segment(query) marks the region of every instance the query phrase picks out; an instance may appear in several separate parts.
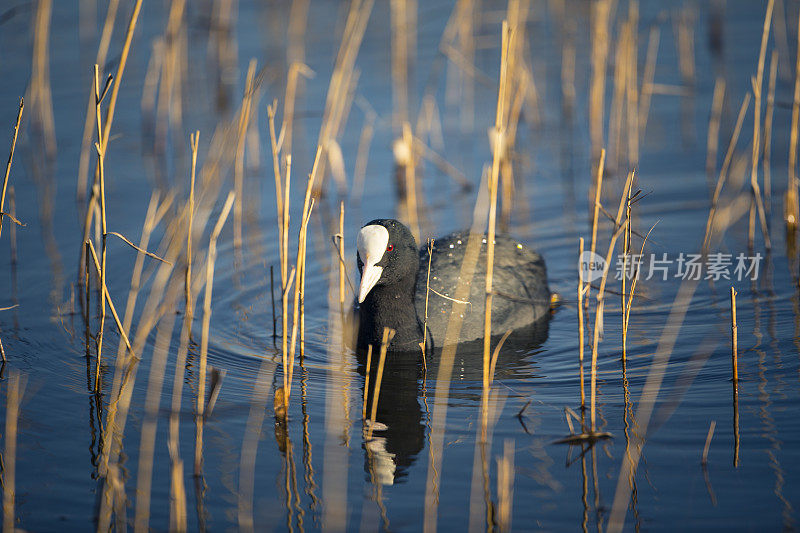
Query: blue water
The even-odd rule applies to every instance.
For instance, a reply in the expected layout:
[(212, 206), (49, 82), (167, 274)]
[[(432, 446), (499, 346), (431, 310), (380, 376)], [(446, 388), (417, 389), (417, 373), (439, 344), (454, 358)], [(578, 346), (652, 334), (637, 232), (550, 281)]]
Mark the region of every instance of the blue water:
[[(576, 34), (576, 104), (571, 121), (562, 112), (561, 59), (564, 31), (553, 2), (532, 2), (525, 45), (540, 105), (524, 104), (513, 167), (517, 187), (511, 232), (546, 258), (551, 289), (563, 298), (544, 337), (506, 347), (499, 358), (490, 405), (493, 413), (487, 459), (489, 499), (498, 506), (497, 460), (513, 442), (512, 529), (605, 530), (614, 504), (626, 509), (624, 529), (795, 529), (800, 498), (800, 422), (795, 414), (800, 398), (800, 309), (796, 253), (787, 249), (781, 209), (786, 184), (798, 3), (777, 2), (774, 29), (788, 21), (785, 50), (780, 31), (772, 30), (766, 54), (779, 50), (771, 156), (771, 254), (757, 229), (753, 254), (748, 249), (747, 207), (712, 251), (763, 255), (758, 280), (700, 281), (679, 330), (665, 328), (681, 281), (673, 264), (666, 282), (657, 277), (637, 283), (627, 342), (628, 362), (621, 365), (620, 281), (609, 280), (598, 362), (597, 428), (614, 436), (589, 447), (554, 444), (569, 433), (563, 408), (579, 409), (576, 261), (579, 237), (591, 239), (591, 147), (589, 134), (590, 26), (588, 3), (568, 0), (565, 7)], [(340, 202), (330, 174), (312, 217), (308, 251), (305, 357), (296, 367), (287, 427), (279, 425), (270, 405), (274, 389), (282, 384), (279, 341), (273, 341), (269, 266), (279, 280), (275, 200), (265, 106), (276, 98), (283, 104), (289, 7), (240, 1), (234, 27), (235, 63), (221, 72), (228, 91), (217, 97), (218, 66), (209, 56), (210, 6), (191, 3), (186, 10), (188, 55), (181, 124), (170, 130), (161, 156), (152, 152), (156, 138), (141, 106), (153, 44), (167, 26), (168, 5), (145, 1), (121, 87), (106, 163), (109, 228), (137, 241), (151, 192), (174, 187), (180, 204), (187, 196), (189, 132), (201, 130), (199, 165), (206, 160), (213, 131), (238, 108), (250, 57), (266, 68), (254, 117), (258, 153), (248, 144), (245, 159), (245, 236), (241, 262), (236, 258), (231, 219), (221, 232), (213, 293), (208, 364), (227, 371), (215, 410), (205, 426), (204, 466), (199, 484), (192, 474), (201, 307), (197, 307), (179, 419), (189, 529), (237, 529), (241, 452), (259, 368), (271, 378), (261, 431), (254, 470), (253, 518), (256, 529), (421, 530), (435, 428), (432, 411), (444, 387), (435, 356), (425, 370), (413, 363), (390, 361), (381, 392), (378, 420), (385, 425), (367, 445), (362, 434), (363, 362), (338, 342), (337, 263), (330, 243)], [(94, 396), (94, 359), (87, 360), (76, 281), (85, 205), (74, 200), (88, 90), (104, 6), (99, 6), (95, 33), (77, 30), (86, 13), (70, 3), (54, 2), (48, 59), (57, 147), (54, 161), (45, 158), (35, 95), (26, 95), (32, 72), (34, 3), (14, 5), (0, 24), (0, 123), (10, 133), (20, 95), (27, 100), (10, 181), (16, 190), (18, 264), (10, 265), (8, 220), (0, 237), (0, 307), (20, 306), (0, 313), (0, 333), (7, 356), (1, 389), (14, 371), (28, 380), (20, 413), (15, 485), (17, 526), (30, 531), (87, 530), (97, 526), (101, 426), (105, 428), (118, 336), (110, 318), (102, 367), (103, 395)], [(708, 46), (710, 5), (643, 2), (640, 7), (638, 76), (641, 84), (650, 27), (661, 30), (654, 83), (687, 89), (688, 96), (654, 94), (640, 151), (636, 186), (646, 196), (633, 207), (632, 229), (643, 236), (655, 223), (644, 254), (699, 254), (710, 202), (705, 166), (708, 123), (716, 74), (727, 80), (716, 171), (724, 156), (740, 104), (756, 70), (766, 2), (727, 2), (722, 17), (724, 55), (715, 59)], [(437, 49), (453, 5), (439, 1), (419, 4), (417, 50), (409, 101), (415, 117), (429, 82), (441, 117), (444, 146), (435, 148), (477, 187), (483, 165), (492, 160), (486, 132), (494, 123), (503, 3), (481, 4), (476, 29), (474, 121), (461, 124), (469, 100), (447, 98), (447, 63)], [(358, 58), (357, 97), (339, 140), (350, 187), (367, 104), (377, 113), (361, 199), (346, 197), (345, 246), (350, 279), (357, 283), (354, 236), (364, 221), (396, 214), (392, 151), (392, 90), (389, 4), (376, 2)], [(445, 531), (487, 528), (480, 445), (481, 357), (475, 350), (461, 350), (455, 356), (438, 475), (438, 527)], [(310, 4), (304, 59), (314, 73), (297, 101), (292, 174), (292, 258), (306, 175), (311, 169), (327, 90), (348, 4), (315, 0)], [(464, 192), (428, 160), (418, 168), (426, 214), (425, 236), (441, 235), (470, 225), (477, 191)], [(149, 524), (155, 530), (169, 529), (170, 459), (166, 442), (179, 333), (176, 328), (170, 346), (157, 420)], [(128, 505), (126, 520), (133, 524), (145, 399), (155, 338), (152, 333), (143, 351), (120, 460)], [(107, 279), (117, 309), (123, 310), (136, 252), (110, 239)], [(724, 204), (749, 187), (752, 102), (722, 199)], [(682, 8), (691, 15), (696, 78), (692, 86), (681, 77), (675, 31)], [(731, 380), (729, 287), (738, 290), (739, 385), (736, 407)], [(605, 175), (603, 206), (614, 214), (628, 165), (623, 153)], [(653, 367), (664, 372), (648, 427), (638, 425), (643, 387)], [(132, 3), (122, 2), (105, 71), (115, 71)], [(615, 501), (622, 465), (641, 438), (644, 442), (635, 476), (622, 480), (623, 496)], [(677, 336), (665, 367), (652, 365), (662, 338)], [(233, 169), (226, 166), (213, 220), (233, 182)], [(609, 121), (615, 62), (611, 49), (605, 117)], [(629, 7), (622, 1), (612, 16), (614, 39)], [(612, 225), (602, 218), (598, 249), (605, 253)], [(700, 458), (712, 420), (716, 423), (705, 470)], [(149, 246), (158, 251), (163, 229), (157, 228)], [(195, 245), (204, 255), (209, 229)], [(151, 279), (140, 294), (140, 314)], [(594, 325), (594, 288), (589, 325)]]

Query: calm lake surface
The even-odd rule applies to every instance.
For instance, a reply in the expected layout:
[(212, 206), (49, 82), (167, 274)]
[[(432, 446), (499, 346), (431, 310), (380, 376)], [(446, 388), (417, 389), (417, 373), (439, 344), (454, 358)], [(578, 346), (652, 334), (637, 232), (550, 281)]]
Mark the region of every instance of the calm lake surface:
[[(763, 164), (758, 169), (773, 247), (767, 252), (757, 216), (754, 248), (747, 249), (754, 102), (749, 105), (720, 201), (731, 226), (715, 230), (706, 267), (716, 254), (725, 276), (682, 285), (693, 290), (688, 308), (675, 301), (683, 281), (680, 258), (700, 253), (714, 186), (744, 98), (757, 71), (766, 1), (639, 2), (636, 28), (638, 88), (646, 81), (647, 52), (654, 27), (658, 32), (649, 113), (640, 113), (635, 191), (643, 191), (632, 209), (633, 254), (652, 225), (628, 322), (627, 365), (622, 363), (621, 287), (612, 258), (598, 359), (597, 428), (614, 438), (571, 446), (555, 443), (570, 433), (564, 407), (580, 412), (577, 288), (579, 236), (591, 242), (594, 164), (590, 132), (591, 30), (590, 1), (530, 1), (522, 50), (536, 88), (525, 93), (512, 160), (516, 188), (509, 232), (544, 255), (551, 289), (563, 300), (544, 331), (502, 347), (490, 399), (489, 439), (480, 445), (482, 350), (467, 348), (457, 351), (446, 398), (437, 353), (422, 362), (389, 359), (383, 380), (374, 439), (367, 441), (360, 422), (365, 380), (364, 360), (341, 344), (335, 235), (340, 200), (345, 202), (344, 243), (349, 279), (356, 285), (355, 234), (371, 218), (398, 216), (393, 150), (392, 14), (388, 2), (375, 2), (355, 64), (353, 102), (337, 136), (347, 180), (342, 189), (328, 171), (309, 223), (304, 357), (296, 362), (287, 424), (273, 416), (273, 392), (283, 384), (280, 338), (274, 339), (270, 268), (274, 267), (276, 311), (280, 315), (279, 248), (267, 107), (276, 98), (280, 128), (289, 58), (305, 62), (315, 75), (299, 82), (292, 145), (290, 261), (294, 261), (306, 177), (311, 170), (332, 71), (349, 7), (347, 2), (311, 0), (297, 51), (289, 46), (290, 6), (240, 0), (227, 17), (220, 14), (228, 2), (189, 2), (178, 33), (185, 49), (173, 69), (162, 68), (170, 2), (144, 1), (120, 89), (105, 162), (108, 229), (138, 243), (152, 191), (176, 194), (147, 249), (165, 255), (164, 226), (177, 220), (188, 197), (191, 131), (199, 130), (198, 169), (209, 160), (216, 127), (235, 123), (251, 58), (256, 58), (259, 85), (243, 152), (243, 242), (236, 247), (232, 214), (219, 236), (208, 339), (208, 364), (226, 372), (212, 416), (204, 424), (202, 477), (194, 477), (195, 417), (204, 293), (199, 289), (178, 419), (188, 530), (245, 530), (248, 501), (256, 530), (421, 530), (426, 517), (426, 492), (434, 496), (441, 531), (496, 528), (502, 502), (510, 503), (512, 530), (606, 530), (615, 507), (624, 513), (624, 529), (797, 529), (800, 500), (800, 297), (797, 281), (797, 252), (788, 245), (782, 209), (787, 183), (799, 3), (776, 1), (767, 47), (760, 114), (766, 118), (771, 60), (777, 60), (767, 189)], [(86, 199), (75, 201), (82, 149), (89, 151), (89, 177), (97, 154), (81, 142), (105, 2), (52, 2), (49, 28), (36, 39), (36, 18), (49, 3), (6, 1), (0, 13), (0, 150), (9, 145), (21, 95), (26, 105), (9, 182), (15, 188), (16, 266), (12, 266), (10, 221), (6, 218), (0, 238), (0, 308), (0, 330), (7, 361), (2, 369), (0, 417), (7, 419), (9, 382), (19, 374), (26, 387), (19, 411), (15, 465), (15, 526), (34, 532), (97, 529), (104, 484), (102, 458), (119, 337), (112, 318), (106, 318), (100, 394), (95, 394), (95, 344), (86, 345), (79, 271)], [(409, 78), (409, 105), (412, 127), (427, 93), (439, 117), (421, 138), (474, 187), (466, 192), (432, 158), (423, 158), (417, 168), (423, 237), (436, 237), (471, 225), (483, 166), (492, 162), (487, 130), (494, 126), (504, 2), (477, 3), (470, 40), (474, 58), (459, 59), (458, 37), (442, 37), (456, 4), (434, 0), (416, 5), (416, 47)], [(111, 521), (131, 528), (142, 509), (141, 475), (152, 467), (148, 525), (155, 530), (170, 529), (171, 471), (169, 424), (184, 307), (181, 292), (156, 329), (144, 337), (116, 472), (127, 499)], [(611, 14), (603, 133), (608, 150), (602, 204), (614, 216), (629, 164), (627, 111), (630, 101), (614, 107), (617, 46), (632, 5), (620, 0)], [(202, 285), (210, 231), (234, 182), (233, 155), (213, 170), (222, 192), (198, 202), (210, 222), (195, 232), (195, 276)], [(124, 312), (137, 252), (109, 236), (107, 286), (120, 315)], [(717, 77), (725, 80), (716, 163), (709, 179), (706, 168), (709, 123)], [(103, 72), (115, 73), (134, 1), (121, 1)], [(736, 404), (731, 378), (731, 286), (737, 291), (739, 381)], [(135, 336), (159, 264), (148, 257), (130, 336)], [(374, 128), (361, 184), (356, 161), (366, 123)], [(736, 275), (738, 255), (759, 258), (756, 280)], [(601, 212), (597, 249), (604, 256), (613, 227)], [(595, 309), (593, 288), (586, 330), (587, 385)], [(562, 79), (574, 75), (574, 107), (565, 102)], [(99, 330), (98, 294), (92, 289), (91, 334)], [(502, 457), (511, 461), (513, 479), (498, 482)], [(162, 72), (181, 73), (172, 98)], [(649, 279), (651, 255), (661, 260), (669, 261)], [(711, 423), (715, 425), (705, 465), (700, 463)], [(444, 425), (434, 423), (434, 407), (447, 407)], [(161, 342), (166, 349), (165, 367), (155, 363)], [(574, 48), (574, 73), (561, 64)], [(0, 429), (7, 468), (7, 429)], [(184, 255), (180, 255), (175, 276), (183, 277)], [(628, 477), (626, 467), (635, 455), (636, 471)], [(258, 396), (259, 374), (268, 392)], [(684, 309), (679, 323), (669, 313)]]

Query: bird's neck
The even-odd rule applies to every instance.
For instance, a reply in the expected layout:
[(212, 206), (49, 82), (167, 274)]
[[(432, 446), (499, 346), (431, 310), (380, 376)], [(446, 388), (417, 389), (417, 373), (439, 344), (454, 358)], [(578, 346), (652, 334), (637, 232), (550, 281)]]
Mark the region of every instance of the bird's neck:
[(374, 287), (360, 307), (359, 347), (365, 347), (369, 344), (373, 344), (374, 348), (379, 348), (385, 326), (394, 329), (396, 333), (391, 345), (395, 349), (410, 349), (416, 346), (422, 339), (422, 330), (418, 320), (414, 300), (415, 280), (408, 283)]

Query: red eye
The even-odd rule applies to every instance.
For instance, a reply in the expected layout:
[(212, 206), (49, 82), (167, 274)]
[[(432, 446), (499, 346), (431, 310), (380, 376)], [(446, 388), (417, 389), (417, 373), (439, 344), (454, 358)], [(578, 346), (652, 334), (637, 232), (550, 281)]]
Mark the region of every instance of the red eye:
[(393, 245), (391, 244), (389, 244), (386, 249), (389, 253), (390, 252), (393, 250)]

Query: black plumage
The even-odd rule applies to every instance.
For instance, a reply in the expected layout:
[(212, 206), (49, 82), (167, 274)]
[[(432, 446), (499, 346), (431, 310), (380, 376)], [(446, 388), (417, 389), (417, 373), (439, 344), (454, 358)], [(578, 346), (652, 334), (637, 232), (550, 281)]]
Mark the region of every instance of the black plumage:
[[(396, 334), (389, 348), (393, 351), (419, 351), (423, 336), (428, 258), (428, 249), (418, 250), (414, 237), (404, 225), (394, 219), (377, 219), (365, 224), (359, 236), (358, 268), (362, 276), (362, 301), (359, 306), (358, 348), (364, 350), (370, 343), (379, 348), (384, 327), (395, 328)], [(493, 279), (492, 335), (500, 335), (509, 330), (517, 330), (549, 319), (550, 295), (544, 261), (539, 254), (506, 235), (496, 235)], [(441, 347), (446, 343), (445, 333), (454, 303), (449, 298), (454, 298), (469, 238), (468, 232), (458, 232), (435, 240), (431, 260), (427, 326), (430, 346)], [(481, 242), (477, 261), (474, 265), (467, 306), (455, 305), (464, 314), (458, 344), (483, 338), (487, 236), (476, 236)], [(365, 278), (364, 268), (373, 270), (373, 279)], [(380, 278), (373, 280), (379, 271), (373, 267), (380, 267)], [(363, 257), (368, 249), (372, 257)]]

